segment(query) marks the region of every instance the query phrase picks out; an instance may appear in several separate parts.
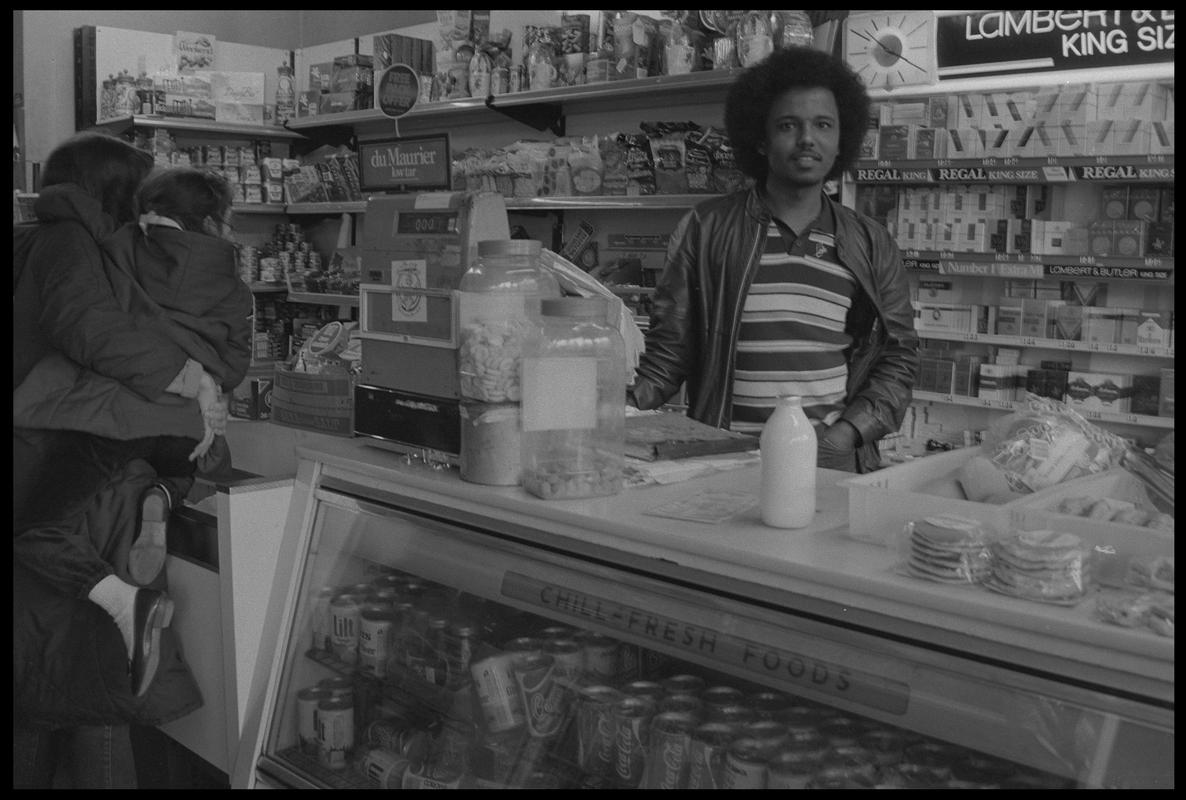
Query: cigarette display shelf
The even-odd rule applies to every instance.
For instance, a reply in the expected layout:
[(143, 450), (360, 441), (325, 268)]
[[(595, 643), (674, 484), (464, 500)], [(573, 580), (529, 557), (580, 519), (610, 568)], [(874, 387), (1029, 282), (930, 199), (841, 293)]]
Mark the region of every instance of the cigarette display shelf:
[(995, 157), (963, 159), (860, 160), (855, 167), (853, 177), (856, 184), (967, 184), (971, 183), (1052, 184), (1080, 181), (1099, 183), (1165, 183), (1174, 181), (1175, 160), (1173, 155), (1145, 155), (1055, 156), (1029, 157)]
[[(438, 125), (442, 122), (484, 122), (503, 112), (541, 131), (550, 129), (558, 135), (563, 135), (563, 113), (620, 106), (624, 103), (637, 103), (654, 110), (655, 103), (664, 106), (680, 102), (707, 102), (723, 100), (724, 94), (741, 69), (722, 69), (678, 75), (659, 76), (588, 84), (568, 87), (526, 91), (483, 98), (467, 98), (416, 105), (399, 120), (413, 122), (423, 121)], [(301, 117), (287, 121), (288, 130), (316, 136), (319, 129), (346, 128), (361, 136), (390, 133), (391, 120), (381, 110), (367, 109)], [(555, 113), (545, 113), (532, 120), (524, 110), (539, 107)]]
[(1104, 280), (1129, 282), (1174, 283), (1175, 257), (1149, 256), (1141, 257), (988, 253), (904, 248), (901, 252), (905, 268), (912, 272), (930, 273), (945, 276), (960, 276), (1014, 280), (1021, 279)]
[(1018, 347), (1038, 348), (1071, 352), (1098, 353), (1106, 353), (1136, 357), (1164, 358), (1173, 359), (1175, 354), (1174, 347), (1161, 347), (1116, 343), (1092, 342), (1019, 336), (998, 335), (964, 331), (956, 332), (940, 332), (928, 330), (920, 331), (920, 335), (928, 339)]
[[(962, 406), (999, 412), (1027, 411), (1029, 407), (1025, 402), (972, 397), (915, 390), (912, 397), (916, 403), (920, 402)], [(1174, 418), (1126, 413), (1107, 412), (1084, 408), (1076, 407), (1075, 411), (1089, 421), (1138, 426), (1156, 429), (1174, 430)]]

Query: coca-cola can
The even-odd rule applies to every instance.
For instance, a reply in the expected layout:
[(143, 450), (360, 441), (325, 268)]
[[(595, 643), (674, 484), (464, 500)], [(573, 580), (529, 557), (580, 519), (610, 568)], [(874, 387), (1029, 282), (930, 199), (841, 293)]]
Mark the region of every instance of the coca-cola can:
[(525, 720), (523, 700), (514, 676), (513, 663), (515, 655), (511, 653), (500, 653), (471, 664), (470, 671), (487, 730), (496, 733), (512, 730), (521, 727)]
[(638, 645), (626, 642), (621, 642), (618, 651), (618, 679), (624, 681), (637, 681), (643, 677), (642, 667), (643, 649)]
[(620, 788), (638, 789), (642, 779), (647, 757), (646, 749), (650, 724), (655, 712), (655, 702), (649, 698), (636, 696), (625, 696), (614, 705), (615, 747), (613, 781)]
[(578, 694), (577, 723), (578, 745), (578, 765), (583, 773), (608, 779), (613, 771), (616, 748), (616, 733), (614, 715), (614, 707), (622, 696), (618, 690), (607, 685), (594, 685), (581, 688)]
[(646, 789), (686, 789), (690, 752), (691, 733), (696, 726), (696, 718), (691, 714), (680, 712), (666, 712), (656, 714), (652, 721), (649, 732), (647, 755), (642, 787)]
[(791, 745), (774, 753), (767, 766), (767, 789), (805, 789), (821, 766), (826, 750), (815, 750), (798, 745)]
[(784, 746), (787, 740), (787, 731), (785, 725), (773, 720), (763, 720), (759, 719), (742, 725), (739, 732), (739, 736), (760, 741), (770, 756)]
[(747, 699), (747, 703), (755, 712), (758, 719), (777, 719), (780, 713), (791, 707), (792, 703), (792, 697), (782, 692), (770, 691), (762, 691), (750, 695)]
[(763, 743), (754, 739), (738, 738), (730, 744), (724, 763), (724, 789), (766, 789), (768, 764), (772, 754)]
[(688, 674), (675, 674), (662, 679), (660, 683), (667, 694), (674, 695), (700, 695), (706, 687), (706, 681), (699, 676)]
[(724, 760), (730, 744), (736, 737), (736, 727), (727, 723), (719, 722), (706, 722), (697, 726), (691, 734), (687, 789), (724, 789)]
[(678, 712), (690, 714), (696, 718), (698, 722), (704, 717), (704, 703), (699, 697), (691, 694), (669, 694), (659, 700), (658, 707), (659, 713), (670, 712)]
[(589, 679), (594, 682), (601, 681), (608, 682), (618, 679), (619, 665), (618, 657), (619, 649), (619, 642), (611, 637), (594, 632), (587, 631), (577, 635), (577, 641), (581, 644), (584, 655), (584, 670)]
[(557, 677), (572, 687), (581, 679), (584, 668), (584, 656), (581, 646), (575, 639), (567, 638), (544, 639), (543, 652), (553, 658)]
[(656, 702), (663, 698), (666, 694), (662, 686), (657, 682), (641, 680), (636, 680), (625, 684), (621, 687), (623, 694), (630, 696), (646, 697)]
[(705, 716), (706, 720), (725, 722), (739, 726), (757, 721), (756, 713), (748, 706), (741, 704), (715, 705), (706, 703)]
[(706, 688), (700, 696), (704, 701), (710, 717), (714, 708), (744, 704), (744, 694), (735, 687), (723, 685), (717, 685)]
[(565, 687), (556, 680), (553, 656), (545, 653), (515, 654), (513, 663), (515, 680), (522, 694), (527, 728), (529, 735), (536, 738), (549, 739), (559, 734), (568, 710), (568, 694)]

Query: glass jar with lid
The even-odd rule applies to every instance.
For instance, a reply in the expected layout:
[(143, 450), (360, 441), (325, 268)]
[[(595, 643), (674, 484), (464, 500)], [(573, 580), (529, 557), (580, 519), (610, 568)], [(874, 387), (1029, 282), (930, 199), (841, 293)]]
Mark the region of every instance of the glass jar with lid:
[(522, 367), (522, 485), (529, 493), (544, 499), (565, 499), (614, 495), (623, 489), (626, 370), (624, 341), (616, 325), (609, 324), (609, 306), (605, 299), (569, 297), (543, 300), (538, 329), (524, 344)]
[(554, 276), (540, 265), (541, 243), (535, 240), (488, 240), (478, 242), (476, 259), (462, 276), (459, 285), (459, 360), (461, 397), (489, 402), (517, 402), (519, 398), (519, 361), (524, 336), (534, 329), (541, 299), (560, 296), (559, 284)]
[(518, 485), (520, 477), (520, 362), (524, 339), (534, 331), (542, 297), (560, 297), (559, 284), (551, 273), (540, 266), (541, 243), (534, 240), (486, 240), (477, 244), (477, 257), (461, 279), (458, 289), (459, 341), (458, 361), (461, 417), (460, 477), (467, 481), (491, 485)]

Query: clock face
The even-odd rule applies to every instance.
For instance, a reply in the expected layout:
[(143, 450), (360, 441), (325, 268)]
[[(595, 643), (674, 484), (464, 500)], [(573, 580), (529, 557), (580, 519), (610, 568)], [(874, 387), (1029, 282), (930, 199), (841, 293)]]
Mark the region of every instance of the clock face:
[(846, 21), (844, 44), (846, 59), (868, 87), (890, 89), (898, 86), (928, 84), (936, 80), (935, 55), (935, 17), (933, 11), (880, 11), (868, 13), (850, 14)]

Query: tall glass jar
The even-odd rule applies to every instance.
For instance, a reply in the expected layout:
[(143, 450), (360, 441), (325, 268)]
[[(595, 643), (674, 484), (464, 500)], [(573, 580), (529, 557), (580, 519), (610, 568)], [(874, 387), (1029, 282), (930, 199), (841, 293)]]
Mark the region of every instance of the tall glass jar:
[(489, 240), (478, 242), (477, 257), (460, 280), (458, 294), (460, 328), (458, 362), (461, 400), (461, 433), (460, 474), (463, 480), (492, 485), (515, 485), (519, 484), (520, 434), (520, 362), (524, 340), (534, 331), (541, 299), (561, 296), (556, 278), (540, 266), (541, 243), (534, 240)]
[(544, 499), (565, 499), (613, 495), (623, 488), (626, 370), (624, 342), (616, 325), (608, 324), (608, 305), (603, 298), (565, 298), (543, 300), (539, 327), (524, 345), (522, 365), (522, 485), (529, 493)]

